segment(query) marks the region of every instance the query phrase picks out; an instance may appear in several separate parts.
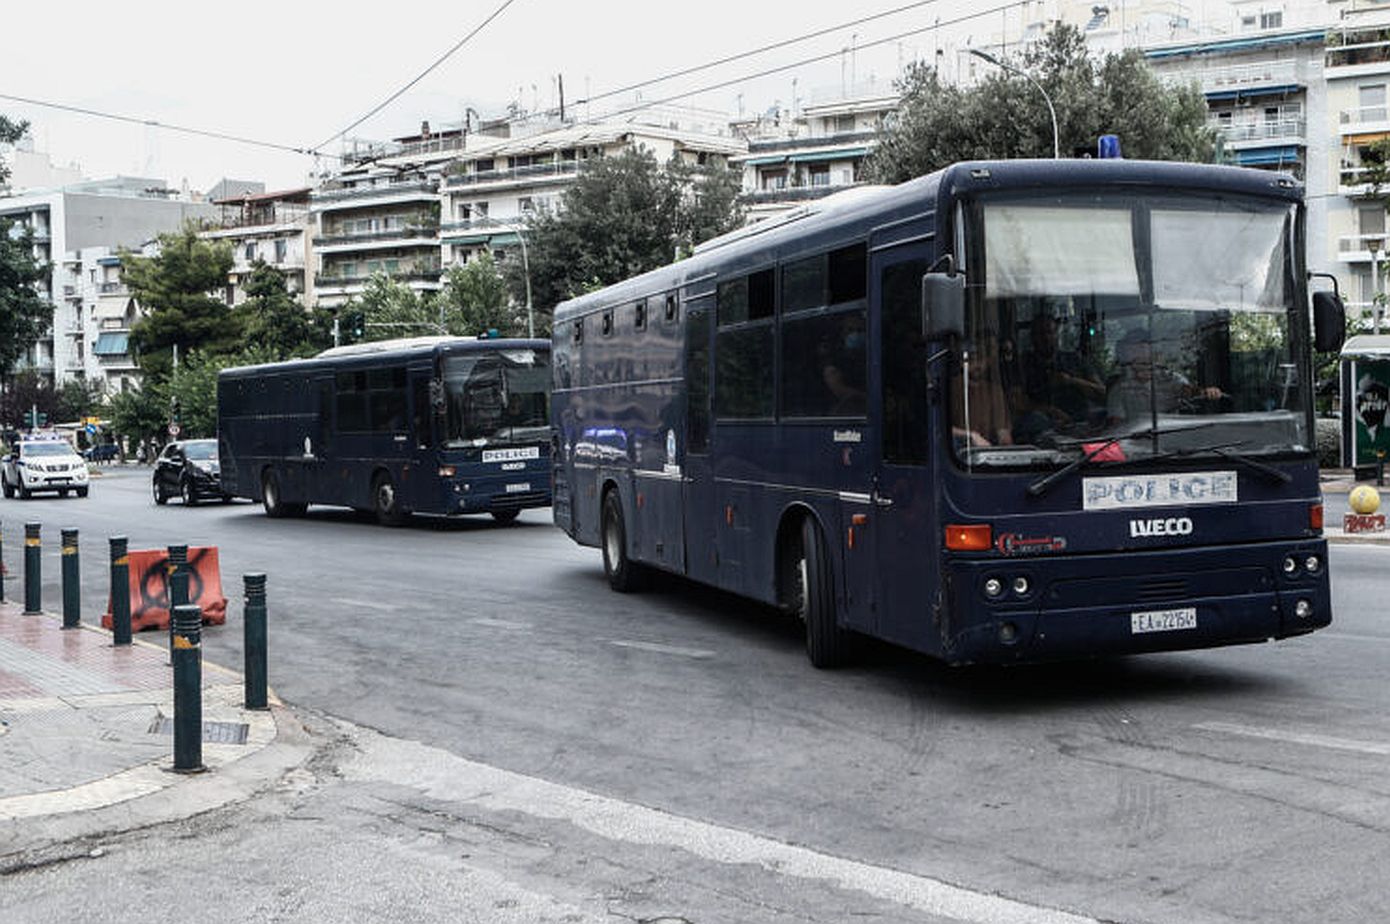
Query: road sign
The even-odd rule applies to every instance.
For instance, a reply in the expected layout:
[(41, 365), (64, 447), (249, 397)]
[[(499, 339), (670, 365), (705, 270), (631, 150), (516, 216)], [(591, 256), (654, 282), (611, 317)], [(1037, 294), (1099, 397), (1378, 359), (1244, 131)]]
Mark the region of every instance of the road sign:
[(168, 435), (172, 438), (177, 438), (181, 432), (181, 428), (179, 424), (175, 423), (171, 423), (168, 427)]
[(97, 431), (97, 427), (94, 423), (88, 422), (84, 428), (87, 434), (95, 434)]

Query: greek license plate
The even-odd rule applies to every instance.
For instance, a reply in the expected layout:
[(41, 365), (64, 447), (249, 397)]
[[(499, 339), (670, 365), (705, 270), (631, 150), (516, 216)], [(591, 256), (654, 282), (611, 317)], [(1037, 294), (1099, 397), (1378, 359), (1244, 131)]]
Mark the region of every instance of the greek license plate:
[(1133, 634), (1171, 631), (1197, 628), (1196, 608), (1180, 608), (1168, 610), (1137, 612), (1131, 613), (1131, 629)]
[(531, 487), (529, 483), (514, 483), (510, 484), (507, 484), (505, 489), (506, 493), (517, 493), (529, 491)]

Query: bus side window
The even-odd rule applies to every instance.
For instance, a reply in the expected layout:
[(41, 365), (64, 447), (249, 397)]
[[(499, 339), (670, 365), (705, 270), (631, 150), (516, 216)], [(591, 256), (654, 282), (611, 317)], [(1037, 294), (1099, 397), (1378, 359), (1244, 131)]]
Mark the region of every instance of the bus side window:
[(427, 449), (432, 445), (431, 422), (430, 380), (426, 377), (422, 376), (412, 380), (411, 412), (412, 418), (412, 434), (416, 448)]
[(921, 333), (921, 285), (929, 263), (924, 259), (913, 259), (885, 266), (880, 278), (883, 412), (883, 457), (890, 462), (921, 464), (928, 460), (926, 365), (926, 346)]
[(703, 454), (708, 448), (710, 421), (709, 380), (709, 309), (700, 308), (686, 311), (687, 325), (685, 347), (685, 368), (688, 430), (687, 437), (687, 450), (692, 453)]

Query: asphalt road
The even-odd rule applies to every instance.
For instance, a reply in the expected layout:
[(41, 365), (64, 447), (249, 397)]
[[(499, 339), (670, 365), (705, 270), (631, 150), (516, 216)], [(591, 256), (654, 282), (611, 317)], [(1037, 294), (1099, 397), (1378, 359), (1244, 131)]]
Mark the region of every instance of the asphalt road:
[[(85, 612), (94, 620), (106, 596), (105, 537), (124, 533), (135, 549), (181, 542), (218, 545), (233, 619), (204, 633), (205, 658), (240, 666), (240, 574), (268, 573), (272, 686), (290, 704), (347, 720), (456, 765), (460, 780), (486, 766), (662, 812), (722, 832), (739, 832), (872, 868), (901, 872), (1103, 921), (1361, 922), (1382, 919), (1390, 894), (1383, 872), (1390, 849), (1390, 694), (1384, 679), (1390, 647), (1389, 549), (1340, 545), (1333, 549), (1334, 626), (1310, 637), (1260, 646), (1019, 669), (950, 669), (909, 653), (867, 643), (853, 668), (816, 672), (805, 660), (798, 626), (763, 608), (673, 580), (643, 595), (617, 596), (606, 587), (597, 550), (578, 548), (549, 524), (549, 511), (528, 512), (511, 528), (481, 518), (384, 529), (344, 511), (314, 508), (305, 519), (272, 521), (251, 504), (153, 507), (146, 469), (124, 468), (101, 477), (88, 499), (0, 501), (6, 557), (15, 571), (24, 520), (45, 523), (45, 605), (59, 609), (57, 529), (77, 525), (82, 531)], [(701, 874), (710, 894), (782, 905), (720, 867)], [(558, 850), (531, 869), (552, 884), (577, 879)], [(846, 920), (848, 914), (767, 916), (742, 913), (741, 920)], [(879, 920), (906, 920), (876, 906), (863, 913)], [(550, 846), (574, 835), (546, 829)], [(689, 920), (739, 920), (732, 912)]]

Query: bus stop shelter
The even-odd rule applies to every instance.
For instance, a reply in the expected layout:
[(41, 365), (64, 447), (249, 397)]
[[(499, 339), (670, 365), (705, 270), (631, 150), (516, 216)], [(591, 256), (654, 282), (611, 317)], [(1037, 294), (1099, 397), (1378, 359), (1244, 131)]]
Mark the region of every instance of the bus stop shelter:
[(1344, 465), (1363, 471), (1374, 468), (1382, 461), (1390, 461), (1390, 420), (1387, 416), (1387, 409), (1390, 405), (1390, 334), (1359, 334), (1347, 339), (1341, 352), (1342, 440), (1342, 457)]

